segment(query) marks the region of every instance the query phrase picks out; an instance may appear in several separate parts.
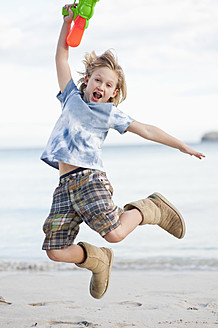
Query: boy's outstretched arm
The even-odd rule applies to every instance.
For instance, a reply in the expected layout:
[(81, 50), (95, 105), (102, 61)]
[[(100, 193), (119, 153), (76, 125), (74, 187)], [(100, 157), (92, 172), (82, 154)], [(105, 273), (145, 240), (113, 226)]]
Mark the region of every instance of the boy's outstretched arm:
[(128, 126), (127, 131), (134, 133), (144, 138), (145, 139), (153, 141), (159, 143), (178, 149), (182, 152), (192, 155), (200, 159), (201, 159), (206, 156), (205, 155), (197, 151), (196, 151), (181, 141), (170, 135), (165, 132), (157, 127), (151, 125), (145, 124), (135, 121), (134, 121)]
[(73, 20), (73, 13), (71, 9), (72, 5), (73, 4), (69, 5), (66, 5), (65, 8), (69, 11), (69, 15), (68, 16), (64, 16), (64, 20), (62, 28), (60, 34), (57, 47), (55, 60), (56, 58), (56, 65), (58, 80), (59, 86), (62, 93), (67, 84), (71, 78), (71, 73), (70, 68), (68, 63), (69, 51), (69, 47), (66, 43), (66, 38), (71, 28), (71, 24)]

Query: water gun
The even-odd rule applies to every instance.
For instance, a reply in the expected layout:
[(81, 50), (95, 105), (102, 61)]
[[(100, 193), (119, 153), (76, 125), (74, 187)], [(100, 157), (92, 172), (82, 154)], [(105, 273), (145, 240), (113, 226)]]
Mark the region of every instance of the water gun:
[[(89, 19), (93, 16), (94, 12), (94, 8), (98, 0), (79, 0), (79, 2), (76, 6), (76, 0), (75, 0), (71, 8), (73, 12), (73, 16), (74, 24), (72, 28), (67, 37), (66, 42), (69, 46), (73, 47), (77, 47), (80, 43), (85, 29), (88, 27), (89, 23)], [(62, 11), (62, 15), (66, 16), (70, 14), (69, 13), (63, 6)]]

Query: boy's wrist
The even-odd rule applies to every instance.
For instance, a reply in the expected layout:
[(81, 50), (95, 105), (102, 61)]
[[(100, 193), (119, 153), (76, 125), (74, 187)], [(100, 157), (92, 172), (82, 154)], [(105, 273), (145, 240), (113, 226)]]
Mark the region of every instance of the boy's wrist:
[(186, 153), (187, 151), (188, 146), (186, 144), (182, 143), (179, 148), (180, 151)]
[(71, 25), (73, 21), (72, 19), (72, 21), (68, 21), (64, 20), (63, 23), (63, 25), (70, 26), (71, 26)]

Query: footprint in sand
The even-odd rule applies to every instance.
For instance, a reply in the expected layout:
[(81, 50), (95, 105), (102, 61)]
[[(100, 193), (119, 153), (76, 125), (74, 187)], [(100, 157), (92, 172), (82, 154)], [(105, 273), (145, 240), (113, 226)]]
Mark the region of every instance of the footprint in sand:
[(138, 307), (142, 306), (142, 304), (138, 302), (124, 301), (119, 303), (118, 304), (126, 306), (128, 308), (134, 307)]
[(186, 309), (187, 310), (197, 311), (203, 309), (207, 309), (212, 311), (212, 313), (217, 313), (218, 311), (218, 306), (217, 304), (212, 302), (204, 303), (197, 303), (193, 301), (193, 302), (185, 300), (184, 300), (177, 304), (175, 304), (175, 306), (180, 307), (182, 307)]
[(0, 297), (0, 305), (4, 304), (9, 305), (13, 304), (12, 303), (8, 302), (1, 296)]
[(181, 307), (187, 310), (192, 310), (196, 311), (200, 309), (196, 306), (192, 306), (194, 305), (192, 303), (187, 301), (188, 300), (184, 300), (179, 303), (174, 305), (177, 307)]
[(39, 302), (37, 303), (31, 303), (27, 305), (34, 306), (44, 306), (48, 304), (43, 302)]
[(77, 308), (79, 307), (72, 304), (75, 302), (67, 301), (51, 301), (47, 302), (42, 302), (30, 303), (27, 305), (32, 306), (36, 306), (36, 307), (40, 306), (38, 307), (43, 306), (41, 307), (46, 306), (58, 304), (64, 305), (65, 307), (72, 308)]
[(59, 324), (66, 325), (74, 325), (75, 328), (78, 327), (84, 327), (97, 328), (98, 326), (98, 325), (85, 321), (76, 322), (62, 321), (51, 321), (46, 323), (49, 325), (61, 325)]

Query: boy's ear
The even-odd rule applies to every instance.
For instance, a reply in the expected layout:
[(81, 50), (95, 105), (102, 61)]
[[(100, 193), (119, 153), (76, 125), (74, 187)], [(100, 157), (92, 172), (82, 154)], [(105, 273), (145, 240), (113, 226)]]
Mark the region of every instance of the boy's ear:
[(115, 89), (113, 93), (113, 97), (112, 95), (113, 99), (117, 94), (119, 91), (119, 89)]
[(85, 82), (84, 80), (85, 85), (87, 85), (89, 80), (88, 76), (86, 74), (85, 78)]

